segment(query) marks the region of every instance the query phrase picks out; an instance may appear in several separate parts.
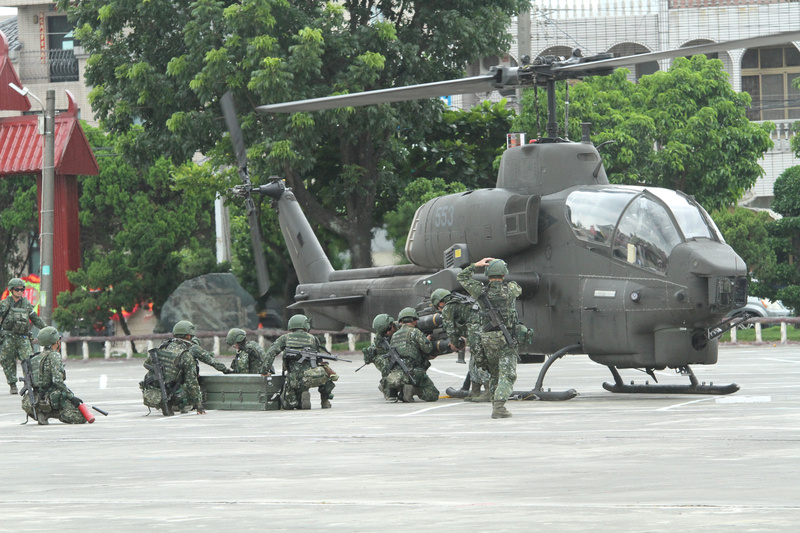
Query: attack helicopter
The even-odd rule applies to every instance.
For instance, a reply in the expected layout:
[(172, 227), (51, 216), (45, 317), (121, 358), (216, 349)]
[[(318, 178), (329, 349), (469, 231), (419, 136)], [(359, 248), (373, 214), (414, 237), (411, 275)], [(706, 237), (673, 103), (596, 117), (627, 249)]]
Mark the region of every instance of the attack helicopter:
[[(688, 195), (668, 189), (609, 184), (599, 150), (591, 142), (588, 124), (579, 143), (557, 137), (555, 82), (611, 73), (617, 66), (725, 50), (775, 45), (800, 40), (800, 32), (785, 33), (616, 58), (608, 53), (585, 57), (576, 49), (570, 58), (542, 57), (517, 67), (496, 66), (487, 74), (469, 78), (268, 105), (255, 108), (264, 114), (312, 111), (513, 88), (544, 87), (547, 93), (548, 122), (545, 136), (530, 143), (508, 148), (503, 154), (495, 188), (468, 191), (434, 198), (418, 208), (410, 228), (405, 252), (411, 264), (335, 271), (291, 190), (278, 177), (257, 188), (245, 183), (233, 191), (241, 196), (260, 194), (271, 198), (299, 280), (292, 309), (302, 309), (320, 329), (339, 330), (347, 324), (367, 329), (378, 313), (396, 314), (402, 307), (412, 307), (439, 288), (462, 292), (456, 277), (462, 268), (484, 257), (502, 257), (509, 265), (506, 280), (519, 282), (524, 291), (517, 303), (519, 321), (536, 332), (531, 343), (519, 346), (522, 363), (546, 359), (532, 391), (514, 392), (518, 399), (563, 400), (576, 396), (576, 390), (552, 391), (544, 389), (543, 380), (551, 364), (567, 354), (584, 354), (610, 370), (614, 382), (602, 384), (607, 391), (630, 393), (729, 394), (740, 389), (737, 384), (719, 385), (699, 383), (690, 366), (716, 364), (718, 356), (718, 336), (738, 323), (724, 315), (747, 302), (747, 265), (724, 240), (706, 210)], [(624, 384), (618, 369), (643, 370), (657, 382), (655, 371), (668, 368), (689, 377), (689, 385)], [(246, 176), (246, 158), (238, 125), (230, 129), (242, 174)], [(226, 122), (237, 122), (228, 105)]]

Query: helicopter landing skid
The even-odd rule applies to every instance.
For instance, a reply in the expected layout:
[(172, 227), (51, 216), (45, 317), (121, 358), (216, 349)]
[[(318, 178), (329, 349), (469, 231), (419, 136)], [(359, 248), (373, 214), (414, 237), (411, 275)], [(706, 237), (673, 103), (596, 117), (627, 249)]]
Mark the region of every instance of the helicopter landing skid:
[(543, 384), (544, 376), (554, 362), (569, 353), (581, 348), (581, 344), (574, 344), (566, 347), (552, 354), (543, 365), (538, 377), (534, 389), (529, 391), (514, 391), (508, 399), (523, 400), (558, 401), (568, 400), (578, 395), (576, 389), (569, 389), (565, 391), (559, 391), (543, 390)]
[(723, 395), (734, 393), (738, 391), (740, 387), (736, 384), (716, 385), (703, 383), (699, 383), (691, 368), (688, 365), (676, 370), (681, 374), (688, 375), (691, 383), (687, 385), (637, 384), (624, 384), (620, 375), (616, 368), (612, 366), (608, 367), (611, 372), (615, 382), (614, 384), (603, 382), (603, 388), (611, 392), (618, 393), (650, 393), (673, 394), (690, 394)]

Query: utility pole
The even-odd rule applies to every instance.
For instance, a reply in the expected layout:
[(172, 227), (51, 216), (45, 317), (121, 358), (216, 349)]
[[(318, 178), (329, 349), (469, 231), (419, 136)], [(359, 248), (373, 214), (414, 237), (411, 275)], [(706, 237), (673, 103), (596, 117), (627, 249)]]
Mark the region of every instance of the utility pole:
[(46, 324), (52, 324), (52, 313), (55, 296), (53, 292), (53, 274), (52, 269), (54, 257), (54, 224), (55, 170), (54, 166), (55, 146), (55, 90), (47, 90), (44, 123), (44, 146), (42, 172), (42, 180), (40, 226), (41, 274), (40, 297), (40, 316)]
[(42, 109), (42, 116), (39, 125), (39, 134), (43, 136), (42, 173), (40, 227), (40, 287), (39, 314), (45, 323), (50, 324), (54, 300), (52, 270), (54, 254), (54, 204), (55, 170), (54, 166), (55, 148), (55, 90), (47, 90), (46, 105), (26, 88), (21, 88), (13, 83), (9, 83), (10, 87), (23, 96), (28, 95), (37, 101)]

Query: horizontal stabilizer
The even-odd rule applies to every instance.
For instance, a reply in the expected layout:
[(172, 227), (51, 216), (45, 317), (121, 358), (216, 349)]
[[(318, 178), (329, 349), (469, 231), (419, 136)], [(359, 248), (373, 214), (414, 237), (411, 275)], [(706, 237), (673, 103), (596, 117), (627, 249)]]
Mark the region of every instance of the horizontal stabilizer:
[(352, 305), (360, 303), (364, 300), (364, 295), (355, 295), (351, 296), (336, 297), (308, 300), (302, 300), (287, 306), (287, 309), (302, 309), (314, 307), (336, 307)]

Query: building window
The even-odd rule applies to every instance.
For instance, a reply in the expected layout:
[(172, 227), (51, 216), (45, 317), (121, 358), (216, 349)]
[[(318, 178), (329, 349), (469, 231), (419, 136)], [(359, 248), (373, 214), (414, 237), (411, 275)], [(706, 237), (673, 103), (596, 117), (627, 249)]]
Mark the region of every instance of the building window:
[(792, 44), (787, 46), (755, 49), (748, 49), (742, 59), (742, 90), (751, 95), (752, 104), (746, 115), (751, 120), (791, 120), (800, 119), (800, 91), (793, 87), (793, 82), (800, 74), (800, 52)]
[(79, 81), (79, 74), (78, 61), (73, 50), (76, 43), (74, 38), (73, 25), (68, 21), (66, 16), (49, 16), (47, 20), (47, 31), (50, 78), (50, 82), (58, 82)]

